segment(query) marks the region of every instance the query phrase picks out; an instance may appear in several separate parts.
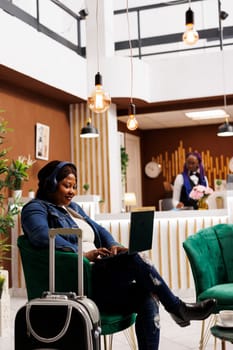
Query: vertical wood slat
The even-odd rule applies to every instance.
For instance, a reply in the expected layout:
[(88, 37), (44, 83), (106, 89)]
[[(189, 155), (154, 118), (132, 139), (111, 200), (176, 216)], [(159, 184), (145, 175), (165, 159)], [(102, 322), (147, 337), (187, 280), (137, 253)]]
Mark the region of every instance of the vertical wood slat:
[(158, 252), (159, 260), (158, 258), (159, 264), (159, 269), (161, 276), (163, 273), (162, 258), (162, 253), (161, 238), (161, 223), (159, 220), (158, 225)]
[[(190, 266), (189, 261), (187, 257), (187, 255), (185, 255), (186, 269), (186, 274), (187, 288), (190, 288)], [(185, 224), (185, 241), (188, 237), (189, 232), (188, 229), (188, 222), (186, 219)]]
[(180, 248), (180, 233), (179, 222), (177, 219), (176, 228), (176, 246), (177, 262), (177, 267), (178, 277), (177, 275), (178, 283), (178, 287), (180, 290), (181, 286), (181, 265)]
[(170, 288), (174, 287), (172, 285), (172, 272), (171, 255), (171, 241), (170, 234), (171, 236), (170, 228), (170, 224), (168, 221), (167, 232), (167, 245), (168, 261), (168, 270), (169, 284)]

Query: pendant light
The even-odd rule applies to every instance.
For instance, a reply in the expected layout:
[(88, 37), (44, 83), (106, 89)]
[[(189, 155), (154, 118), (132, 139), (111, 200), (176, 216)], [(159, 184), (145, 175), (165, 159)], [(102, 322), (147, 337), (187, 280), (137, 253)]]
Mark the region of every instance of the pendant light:
[(221, 3), (219, 0), (219, 15), (220, 43), (220, 47), (222, 55), (222, 72), (223, 80), (224, 100), (224, 108), (226, 112), (226, 116), (225, 121), (222, 125), (220, 125), (218, 129), (217, 136), (224, 137), (226, 137), (233, 136), (233, 126), (229, 123), (229, 119), (230, 115), (227, 112), (227, 101), (225, 89), (225, 64), (223, 46), (223, 29), (222, 20), (226, 19), (228, 15), (225, 11), (221, 11)]
[(136, 107), (134, 103), (130, 102), (128, 114), (127, 127), (129, 130), (133, 131), (137, 129), (138, 127), (138, 123), (135, 116), (136, 114)]
[(225, 124), (220, 125), (218, 129), (217, 136), (226, 137), (233, 136), (233, 127), (230, 123), (229, 125), (229, 122), (227, 118), (225, 122), (223, 123)]
[(110, 107), (111, 101), (110, 95), (106, 92), (104, 92), (102, 84), (103, 81), (102, 76), (100, 73), (99, 62), (99, 23), (98, 18), (99, 8), (99, 4), (98, 0), (96, 0), (96, 33), (97, 39), (96, 37), (97, 47), (97, 63), (98, 71), (96, 75), (95, 76), (95, 87), (90, 97), (88, 97), (87, 104), (91, 111), (92, 111), (99, 114), (104, 112)]
[(91, 118), (89, 118), (85, 127), (82, 128), (80, 135), (81, 138), (95, 138), (99, 137), (99, 135), (98, 131), (91, 123)]
[(138, 122), (136, 118), (136, 107), (134, 103), (133, 102), (133, 96), (132, 98), (133, 92), (133, 59), (132, 48), (132, 44), (130, 36), (129, 14), (128, 9), (128, 0), (126, 2), (126, 12), (127, 16), (128, 32), (129, 41), (130, 55), (130, 86), (131, 84), (130, 102), (128, 112), (127, 128), (132, 131), (136, 130), (138, 127)]
[(182, 40), (186, 43), (184, 44), (193, 45), (198, 41), (199, 37), (198, 32), (195, 30), (194, 25), (194, 13), (191, 8), (191, 0), (189, 0), (189, 9), (186, 11), (185, 16), (186, 31), (184, 32)]

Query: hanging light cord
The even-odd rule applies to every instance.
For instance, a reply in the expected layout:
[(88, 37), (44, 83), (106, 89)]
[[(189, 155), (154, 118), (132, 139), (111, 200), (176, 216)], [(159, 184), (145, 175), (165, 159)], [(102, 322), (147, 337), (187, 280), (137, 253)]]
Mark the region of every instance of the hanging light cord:
[(128, 35), (129, 40), (130, 58), (130, 81), (131, 89), (130, 98), (130, 102), (133, 103), (133, 71), (133, 62), (132, 45), (130, 31), (129, 15), (128, 6), (128, 0), (126, 0), (126, 13), (127, 17)]
[(224, 99), (224, 109), (227, 110), (227, 102), (226, 93), (225, 78), (225, 69), (224, 58), (224, 54), (222, 51), (222, 69), (223, 79), (223, 83)]
[[(225, 75), (225, 59), (223, 47), (223, 44), (222, 44), (221, 45), (220, 47), (221, 51), (222, 67), (222, 74), (223, 90), (224, 104), (224, 108), (226, 111), (227, 113), (227, 103), (226, 92)], [(222, 43), (224, 43), (223, 42), (223, 27), (221, 23), (220, 33), (221, 37), (221, 43)], [(220, 20), (221, 22), (221, 19)]]
[(97, 51), (97, 71), (100, 72), (99, 54), (99, 23), (98, 19), (99, 15), (99, 2), (100, 1), (96, 0), (96, 31), (97, 39), (96, 37)]

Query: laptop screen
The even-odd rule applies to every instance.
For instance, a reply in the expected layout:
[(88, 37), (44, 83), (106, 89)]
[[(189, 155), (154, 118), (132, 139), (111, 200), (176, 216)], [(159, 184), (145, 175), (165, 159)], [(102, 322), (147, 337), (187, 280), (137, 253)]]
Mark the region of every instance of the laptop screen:
[(135, 211), (131, 212), (130, 230), (129, 237), (129, 253), (133, 253), (137, 252), (150, 250), (152, 247), (153, 234), (154, 212), (155, 211), (151, 209), (149, 210), (144, 209), (146, 210)]

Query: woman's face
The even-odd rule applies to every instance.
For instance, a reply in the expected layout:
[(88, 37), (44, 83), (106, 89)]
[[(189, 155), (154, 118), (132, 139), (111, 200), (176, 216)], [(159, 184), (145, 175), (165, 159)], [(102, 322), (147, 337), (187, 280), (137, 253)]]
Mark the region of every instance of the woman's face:
[(195, 156), (191, 155), (186, 159), (186, 166), (189, 171), (197, 171), (199, 167), (199, 162), (197, 158)]
[(69, 175), (59, 182), (55, 193), (52, 195), (52, 199), (53, 203), (60, 206), (64, 205), (65, 206), (69, 205), (72, 199), (76, 193), (77, 187), (76, 179), (74, 174), (69, 174)]

